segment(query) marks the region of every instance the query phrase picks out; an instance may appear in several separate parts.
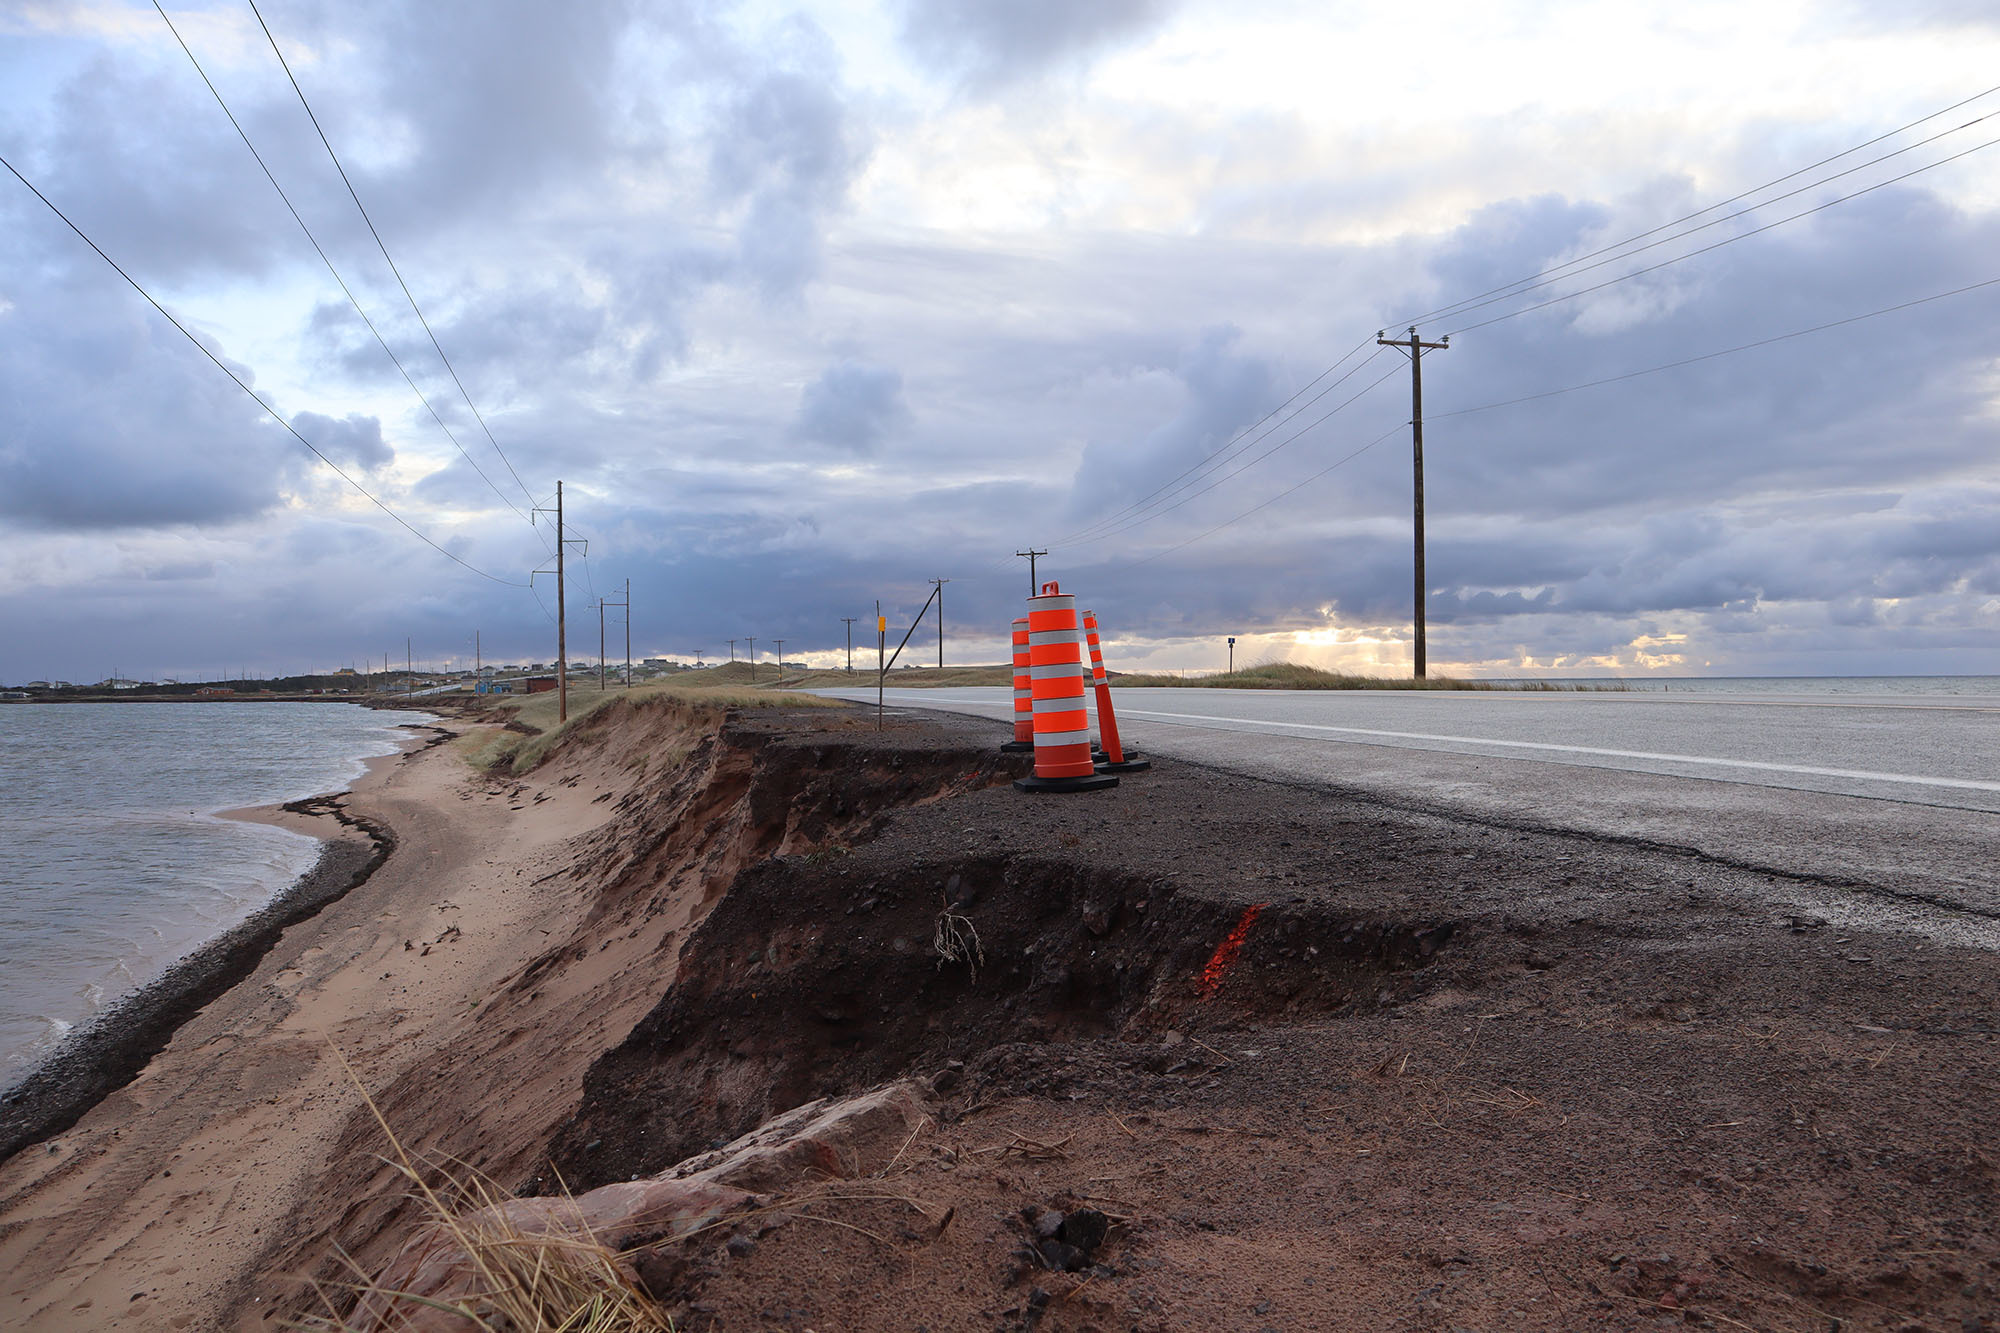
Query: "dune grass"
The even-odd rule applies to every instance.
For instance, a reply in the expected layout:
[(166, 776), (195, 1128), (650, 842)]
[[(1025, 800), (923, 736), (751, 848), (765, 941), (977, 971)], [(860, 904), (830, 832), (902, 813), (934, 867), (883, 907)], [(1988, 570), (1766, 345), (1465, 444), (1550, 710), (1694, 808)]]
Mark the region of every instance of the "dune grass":
[(636, 685), (631, 690), (605, 689), (573, 682), (569, 690), (568, 720), (558, 723), (558, 693), (485, 696), (493, 721), (518, 725), (515, 729), (470, 734), (459, 741), (461, 755), (476, 768), (520, 774), (534, 768), (560, 740), (597, 711), (625, 698), (638, 705), (666, 699), (712, 708), (843, 707), (843, 702), (817, 696), (750, 688), (722, 680), (691, 679), (708, 673), (687, 671), (665, 680)]
[[(462, 1254), (476, 1293), (449, 1300), (382, 1288), (342, 1248), (335, 1251), (352, 1276), (347, 1282), (311, 1283), (327, 1313), (284, 1322), (284, 1327), (309, 1333), (342, 1333), (353, 1325), (340, 1311), (339, 1293), (345, 1292), (370, 1309), (371, 1327), (407, 1328), (429, 1310), (457, 1316), (478, 1333), (674, 1333), (674, 1321), (633, 1279), (625, 1259), (589, 1229), (576, 1210), (574, 1224), (551, 1230), (526, 1231), (510, 1218), (505, 1205), (513, 1196), (475, 1168), (457, 1159), (420, 1164), (395, 1132), (338, 1047), (332, 1051), (387, 1140), (391, 1154), (380, 1159), (405, 1181), (420, 1222)], [(562, 1196), (575, 1208), (566, 1185)]]
[(1113, 674), (1114, 681), (1120, 688), (1206, 688), (1288, 690), (1437, 690), (1531, 692), (1587, 691), (1623, 688), (1615, 683), (1583, 682), (1520, 681), (1501, 682), (1430, 676), (1420, 680), (1405, 676), (1383, 677), (1340, 673), (1291, 662), (1267, 662), (1235, 671), (1193, 676), (1169, 673)]
[[(1595, 681), (1490, 681), (1433, 675), (1419, 681), (1406, 676), (1376, 676), (1341, 673), (1290, 662), (1267, 662), (1230, 672), (1200, 673), (1109, 673), (1118, 687), (1319, 690), (1430, 690), (1548, 692), (1623, 690), (1623, 683)], [(1009, 686), (1013, 682), (1011, 665), (892, 669), (886, 682), (893, 688), (937, 688), (961, 686)], [(758, 666), (754, 687), (748, 664), (740, 662), (678, 674), (674, 679), (702, 689), (721, 687), (725, 682), (755, 689), (760, 699), (781, 688), (776, 668), (768, 663)], [(781, 680), (784, 689), (835, 688), (873, 688), (877, 678), (873, 661), (863, 665), (858, 654), (856, 671), (790, 669)]]
[[(928, 688), (962, 686), (1011, 686), (1012, 665), (904, 668), (900, 665), (888, 673), (888, 684), (897, 688)], [(855, 671), (851, 674), (842, 669), (825, 670), (789, 668), (782, 681), (783, 688), (872, 688), (876, 680), (876, 665), (872, 657), (864, 664), (858, 652)], [(778, 683), (774, 668), (767, 665), (760, 668), (760, 688), (766, 685), (776, 688)]]

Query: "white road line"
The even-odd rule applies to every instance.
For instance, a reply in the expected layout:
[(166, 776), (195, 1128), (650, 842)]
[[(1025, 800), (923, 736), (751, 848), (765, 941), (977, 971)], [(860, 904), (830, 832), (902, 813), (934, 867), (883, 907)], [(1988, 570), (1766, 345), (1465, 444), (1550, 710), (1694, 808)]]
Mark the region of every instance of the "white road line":
[(1992, 792), (2000, 792), (2000, 782), (1822, 767), (1706, 756), (1633, 751), (1539, 742), (1356, 728), (1294, 722), (1272, 722), (1241, 718), (1123, 709), (1122, 716), (1220, 724), (1230, 727), (1261, 727), (1276, 730), (1298, 730), (1383, 739), (1411, 740), (1609, 757), (1660, 763), (1676, 763), (1838, 778), (1854, 780)]
[[(1488, 746), (1551, 753), (1565, 753), (1661, 763), (1672, 763), (1906, 785), (2000, 793), (2000, 782), (1732, 759), (1720, 757), (1635, 751), (1549, 743), (1275, 721), (1120, 708), (1120, 716), (1169, 722), (1221, 724), (1225, 728), (1262, 728), (1274, 731), (1304, 731), (1387, 740), (1408, 740), (1472, 746)], [(959, 699), (949, 701), (954, 704), (1009, 710), (1012, 702)], [(903, 691), (904, 697), (917, 701), (923, 692)]]

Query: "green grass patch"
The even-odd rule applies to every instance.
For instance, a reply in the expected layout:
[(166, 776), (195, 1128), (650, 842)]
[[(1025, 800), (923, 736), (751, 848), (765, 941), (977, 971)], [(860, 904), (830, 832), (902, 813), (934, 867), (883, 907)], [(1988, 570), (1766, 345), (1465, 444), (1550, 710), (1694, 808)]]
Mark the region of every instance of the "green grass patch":
[(567, 721), (558, 722), (558, 693), (489, 696), (490, 720), (509, 724), (506, 730), (469, 734), (458, 743), (468, 763), (485, 770), (521, 774), (537, 766), (560, 741), (594, 713), (624, 698), (639, 706), (655, 700), (670, 700), (720, 709), (787, 707), (814, 708), (847, 706), (840, 701), (815, 696), (747, 688), (690, 679), (707, 673), (680, 673), (669, 680), (638, 685), (629, 690), (595, 688), (595, 684), (570, 686)]

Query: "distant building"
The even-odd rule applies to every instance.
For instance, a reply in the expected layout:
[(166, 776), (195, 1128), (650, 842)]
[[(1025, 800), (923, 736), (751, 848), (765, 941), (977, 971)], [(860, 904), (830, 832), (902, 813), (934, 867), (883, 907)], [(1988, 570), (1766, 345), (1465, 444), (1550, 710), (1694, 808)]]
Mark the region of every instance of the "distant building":
[(233, 697), (236, 692), (233, 688), (218, 686), (202, 686), (194, 692), (196, 698), (216, 698)]
[(529, 677), (525, 682), (527, 692), (532, 694), (552, 691), (557, 688), (557, 679), (553, 676)]

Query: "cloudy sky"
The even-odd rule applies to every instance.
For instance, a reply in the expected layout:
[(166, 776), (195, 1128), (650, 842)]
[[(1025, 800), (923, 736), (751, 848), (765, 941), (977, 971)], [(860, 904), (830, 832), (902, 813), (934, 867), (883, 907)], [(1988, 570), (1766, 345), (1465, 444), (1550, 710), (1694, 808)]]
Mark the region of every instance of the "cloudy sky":
[(1721, 356), (1708, 355), (2000, 279), (1999, 18), (1985, 0), (1332, 4), (1319, 0), (914, 0), (711, 3), (259, 1), (264, 19), (464, 390), (453, 382), (245, 0), (166, 3), (167, 14), (353, 296), (351, 302), (157, 11), (120, 0), (0, 0), (0, 152), (303, 436), (447, 558), (317, 460), (10, 175), (0, 182), (0, 681), (291, 671), (404, 653), (429, 661), (552, 657), (551, 533), (525, 516), (564, 483), (567, 515), (589, 550), (569, 571), (572, 644), (596, 652), (596, 598), (631, 586), (636, 653), (726, 656), (730, 637), (825, 660), (878, 598), (899, 631), (942, 576), (950, 657), (994, 662), (1029, 584), (1022, 547), (1102, 615), (1119, 665), (1193, 668), (1274, 658), (1407, 671), (1412, 607), (1409, 367), (1376, 330), (1456, 336), (1424, 360), (1432, 666), (1469, 675), (2000, 673), (2000, 284)]

